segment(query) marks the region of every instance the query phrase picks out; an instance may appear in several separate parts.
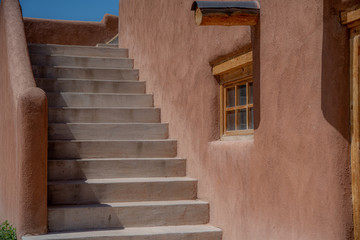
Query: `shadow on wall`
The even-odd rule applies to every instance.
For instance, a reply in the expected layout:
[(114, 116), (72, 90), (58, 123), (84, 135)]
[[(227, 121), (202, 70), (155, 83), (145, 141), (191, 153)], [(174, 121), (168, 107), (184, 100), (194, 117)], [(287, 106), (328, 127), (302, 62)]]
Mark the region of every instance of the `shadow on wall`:
[(350, 108), (349, 61), (349, 35), (345, 26), (342, 26), (340, 22), (339, 16), (339, 12), (354, 5), (356, 1), (350, 0), (346, 1), (342, 0), (324, 0), (323, 9), (322, 65), (321, 82), (321, 107), (324, 117), (328, 123), (332, 126), (343, 136), (346, 141), (350, 142)]
[(254, 127), (255, 130), (259, 128), (261, 120), (261, 116), (260, 114), (261, 110), (261, 106), (260, 105), (261, 101), (260, 97), (261, 95), (260, 68), (260, 32), (261, 20), (253, 27), (251, 27), (251, 39), (253, 51), (253, 72), (254, 94)]
[[(340, 12), (355, 5), (357, 1), (351, 0), (324, 0), (323, 9), (323, 25), (322, 48), (322, 61), (321, 84), (321, 107), (323, 115), (327, 122), (338, 131), (349, 144), (350, 142), (350, 77), (349, 69), (350, 63), (349, 50), (349, 34), (347, 28), (341, 25), (339, 15)], [(337, 166), (338, 169), (342, 168), (347, 169), (347, 176), (340, 179), (344, 188), (344, 192), (343, 197), (344, 201), (348, 206), (350, 217), (352, 212), (351, 181), (350, 161), (348, 157), (347, 161), (342, 162), (342, 166)], [(353, 239), (353, 226), (352, 217), (344, 219), (344, 228), (346, 232), (346, 239)]]

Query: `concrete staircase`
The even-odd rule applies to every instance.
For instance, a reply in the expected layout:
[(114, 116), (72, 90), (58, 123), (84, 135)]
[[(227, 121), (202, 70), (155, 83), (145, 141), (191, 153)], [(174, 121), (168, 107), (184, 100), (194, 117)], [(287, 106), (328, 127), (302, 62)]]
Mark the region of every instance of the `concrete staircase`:
[(64, 46), (58, 45), (28, 45), (37, 85), (47, 93), (49, 105), (48, 184), (48, 226), (49, 234), (41, 236), (26, 236), (24, 240), (54, 239), (81, 240), (89, 239), (108, 240), (112, 239), (127, 240), (219, 240), (223, 237), (221, 230), (209, 225), (209, 206), (207, 202), (197, 200), (197, 181), (186, 176), (186, 160), (177, 157), (177, 141), (168, 138), (168, 125), (160, 122), (160, 109), (153, 107), (153, 96), (145, 93), (145, 82), (139, 80), (139, 71), (133, 69), (133, 60), (128, 58), (128, 51), (124, 49), (100, 47)]

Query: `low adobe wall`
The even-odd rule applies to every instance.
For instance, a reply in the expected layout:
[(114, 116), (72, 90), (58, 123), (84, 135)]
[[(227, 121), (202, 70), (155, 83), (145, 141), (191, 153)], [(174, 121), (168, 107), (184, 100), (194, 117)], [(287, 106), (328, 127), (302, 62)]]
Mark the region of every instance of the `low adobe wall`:
[(262, 0), (260, 22), (252, 32), (254, 49), (255, 131), (254, 140), (219, 141), (219, 87), (211, 72), (210, 62), (250, 43), (250, 27), (197, 27), (190, 9), (193, 0), (121, 0), (119, 11), (119, 46), (129, 48), (131, 57), (135, 59), (136, 67), (140, 69), (141, 79), (147, 81), (147, 90), (154, 93), (155, 104), (162, 108), (162, 122), (170, 122), (170, 137), (178, 139), (179, 156), (187, 158), (188, 176), (199, 178), (199, 198), (210, 201), (211, 224), (224, 229), (224, 240), (254, 239), (301, 239), (312, 240), (325, 239), (329, 240), (352, 239), (352, 216), (349, 150), (349, 51), (347, 31), (339, 22), (338, 11), (351, 5), (355, 1), (306, 0), (302, 1)]
[(101, 22), (72, 21), (66, 20), (37, 19), (33, 18), (24, 18), (24, 22), (27, 41), (30, 43), (49, 44), (75, 45), (94, 46), (98, 43), (105, 43), (113, 38), (118, 32), (118, 17), (110, 14), (105, 14)]
[(0, 167), (0, 222), (7, 220), (17, 228), (18, 239), (25, 234), (37, 234), (46, 233), (47, 229), (47, 100), (44, 92), (36, 86), (31, 67), (22, 19), (19, 2), (14, 0), (2, 0), (0, 6)]

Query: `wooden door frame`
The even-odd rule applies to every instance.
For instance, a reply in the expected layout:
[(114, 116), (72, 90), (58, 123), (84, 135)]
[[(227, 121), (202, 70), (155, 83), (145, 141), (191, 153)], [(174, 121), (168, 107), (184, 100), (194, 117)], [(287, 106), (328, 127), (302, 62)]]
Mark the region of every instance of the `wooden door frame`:
[(360, 147), (359, 142), (360, 135), (359, 126), (359, 113), (360, 115), (359, 106), (359, 43), (360, 35), (358, 34), (351, 37), (350, 42), (350, 105), (351, 139), (351, 152), (350, 156), (351, 160), (352, 186), (353, 217), (354, 227), (354, 240), (360, 240), (360, 166), (359, 157), (360, 153), (359, 148)]
[(356, 9), (354, 10), (346, 11), (341, 13), (341, 22), (350, 29), (350, 120), (351, 130), (350, 135), (351, 143), (350, 154), (351, 164), (352, 186), (353, 219), (354, 229), (354, 240), (360, 240), (360, 147), (360, 122), (359, 83), (359, 55), (360, 33), (360, 9)]

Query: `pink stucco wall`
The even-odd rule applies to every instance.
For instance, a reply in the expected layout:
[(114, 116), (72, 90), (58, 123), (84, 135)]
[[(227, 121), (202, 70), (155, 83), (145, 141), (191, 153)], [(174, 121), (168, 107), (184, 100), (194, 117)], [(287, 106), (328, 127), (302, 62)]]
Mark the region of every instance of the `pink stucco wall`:
[(19, 2), (15, 0), (2, 0), (0, 6), (0, 125), (0, 222), (7, 220), (17, 229), (18, 239), (25, 234), (39, 234), (47, 232), (47, 101), (45, 93), (36, 86), (30, 63)]
[[(262, 0), (260, 22), (257, 27), (200, 27), (196, 25), (190, 8), (193, 0), (120, 0), (119, 29), (120, 47), (128, 47), (142, 78), (147, 81), (147, 91), (155, 93), (155, 104), (162, 108), (162, 122), (170, 122), (170, 136), (179, 140), (179, 156), (188, 158), (187, 167), (188, 176), (199, 178), (199, 198), (210, 201), (211, 224), (224, 229), (224, 240), (257, 239), (281, 240), (297, 239), (316, 240), (320, 239), (335, 240), (352, 238), (352, 216), (349, 150), (349, 53), (347, 29), (339, 24), (339, 11), (351, 5), (356, 1), (334, 0)], [(251, 37), (254, 49), (254, 86), (255, 90), (256, 126), (254, 140), (219, 141), (219, 87), (211, 72), (209, 62), (238, 49), (250, 42)]]

